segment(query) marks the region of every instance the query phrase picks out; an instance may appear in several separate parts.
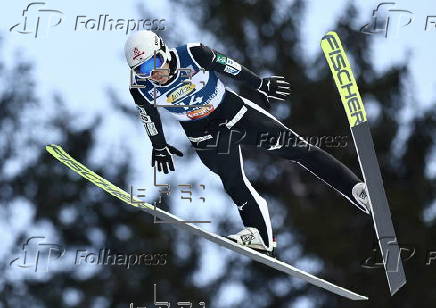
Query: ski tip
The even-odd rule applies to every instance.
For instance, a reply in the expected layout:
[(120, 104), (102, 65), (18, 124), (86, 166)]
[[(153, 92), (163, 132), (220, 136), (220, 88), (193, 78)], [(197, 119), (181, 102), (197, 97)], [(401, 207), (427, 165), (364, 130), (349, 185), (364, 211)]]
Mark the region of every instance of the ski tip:
[(399, 290), (400, 289), (407, 283), (407, 280), (403, 280), (398, 286), (395, 287), (397, 288), (390, 288), (390, 292), (391, 296), (394, 296)]
[(54, 144), (48, 144), (50, 145), (46, 145), (45, 148), (47, 151), (51, 150), (52, 148), (56, 148), (61, 146)]
[(366, 296), (360, 296), (360, 298), (356, 300), (368, 300), (370, 299)]
[(352, 292), (351, 292), (352, 294), (345, 297), (347, 297), (352, 300), (355, 301), (364, 301), (370, 299), (366, 296), (365, 296)]
[(334, 31), (328, 31), (322, 38), (323, 41), (325, 39), (332, 36), (336, 38), (339, 38), (337, 33)]

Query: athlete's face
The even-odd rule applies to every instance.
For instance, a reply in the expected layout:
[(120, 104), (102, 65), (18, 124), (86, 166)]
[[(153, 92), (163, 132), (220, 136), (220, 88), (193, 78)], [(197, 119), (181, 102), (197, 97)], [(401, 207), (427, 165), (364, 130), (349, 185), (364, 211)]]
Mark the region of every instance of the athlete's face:
[(169, 64), (167, 63), (165, 63), (162, 67), (161, 69), (152, 71), (151, 75), (149, 78), (155, 82), (157, 82), (161, 84), (165, 84), (169, 79)]

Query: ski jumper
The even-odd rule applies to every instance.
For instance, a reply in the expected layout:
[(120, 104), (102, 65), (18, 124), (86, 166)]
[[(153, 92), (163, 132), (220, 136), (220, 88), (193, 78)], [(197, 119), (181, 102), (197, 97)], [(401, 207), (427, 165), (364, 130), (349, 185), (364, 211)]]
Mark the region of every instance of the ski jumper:
[[(243, 66), (219, 52), (201, 44), (188, 44), (170, 50), (171, 57), (169, 73), (171, 77), (165, 85), (156, 84), (149, 80), (136, 77), (130, 89), (145, 128), (154, 148), (162, 148), (167, 145), (157, 107), (166, 109), (179, 121), (196, 152), (206, 166), (220, 177), (226, 192), (236, 205), (245, 227), (253, 227), (258, 229), (267, 247), (272, 244), (272, 229), (266, 200), (254, 189), (244, 173), (241, 145), (262, 150), (300, 165), (338, 192), (361, 210), (365, 211), (352, 195), (352, 187), (361, 181), (351, 170), (328, 153), (316, 146), (310, 144), (275, 118), (274, 116), (257, 104), (236, 94), (230, 89), (225, 87), (216, 74), (217, 72), (243, 82), (247, 86), (255, 90), (261, 85), (261, 78)], [(281, 142), (298, 139), (298, 146), (293, 142)]]

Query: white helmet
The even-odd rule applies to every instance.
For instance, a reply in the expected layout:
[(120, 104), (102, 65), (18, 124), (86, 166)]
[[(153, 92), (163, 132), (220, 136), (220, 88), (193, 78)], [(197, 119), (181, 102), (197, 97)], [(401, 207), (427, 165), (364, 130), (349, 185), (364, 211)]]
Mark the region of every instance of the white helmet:
[(125, 54), (129, 67), (133, 69), (152, 57), (153, 57), (154, 53), (159, 54), (163, 57), (164, 62), (168, 62), (170, 60), (170, 56), (168, 47), (164, 44), (162, 39), (157, 35), (153, 32), (148, 30), (143, 30), (141, 31), (133, 32), (128, 38), (125, 44), (125, 49), (124, 47)]

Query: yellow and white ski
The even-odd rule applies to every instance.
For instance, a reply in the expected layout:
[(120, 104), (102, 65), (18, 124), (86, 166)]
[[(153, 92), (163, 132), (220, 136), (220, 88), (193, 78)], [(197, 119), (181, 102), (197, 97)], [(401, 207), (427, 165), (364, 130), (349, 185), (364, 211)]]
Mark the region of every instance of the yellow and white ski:
[(256, 261), (293, 276), (304, 280), (307, 282), (341, 296), (354, 300), (367, 300), (368, 298), (319, 278), (304, 271), (298, 269), (286, 263), (265, 255), (246, 247), (241, 246), (226, 238), (200, 228), (194, 224), (185, 222), (173, 214), (164, 211), (152, 205), (135, 198), (125, 191), (95, 173), (73, 158), (58, 145), (47, 145), (46, 150), (58, 160), (67, 166), (72, 170), (115, 197), (127, 204), (138, 208), (165, 221), (174, 222), (174, 226), (188, 231), (226, 248), (246, 256)]

